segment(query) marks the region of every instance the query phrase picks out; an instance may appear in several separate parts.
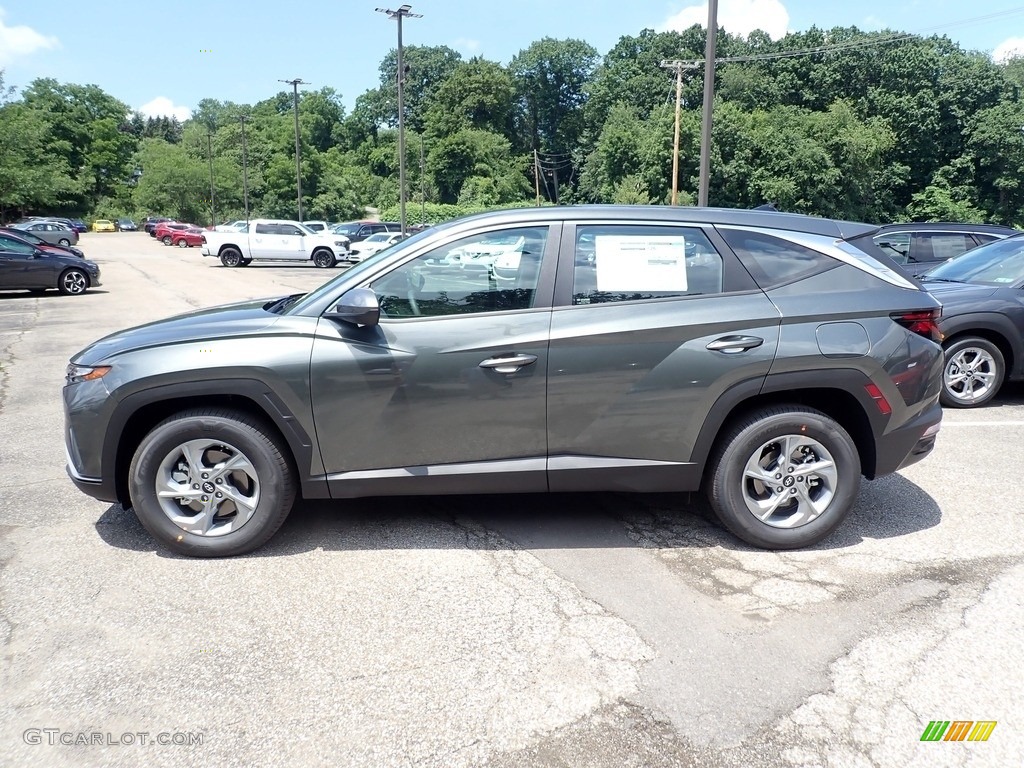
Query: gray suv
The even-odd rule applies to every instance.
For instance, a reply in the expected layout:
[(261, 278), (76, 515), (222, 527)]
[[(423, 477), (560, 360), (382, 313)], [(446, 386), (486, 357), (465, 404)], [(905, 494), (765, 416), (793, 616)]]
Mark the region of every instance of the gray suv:
[(854, 505), (861, 477), (874, 478), (918, 461), (931, 451), (940, 425), (941, 348), (936, 342), (939, 304), (917, 285), (850, 243), (876, 231), (870, 226), (787, 214), (691, 208), (597, 206), (510, 210), (461, 219), (422, 232), (348, 270), (311, 293), (194, 312), (107, 336), (73, 357), (64, 389), (68, 472), (81, 491), (134, 509), (144, 526), (169, 549), (193, 556), (224, 556), (245, 553), (265, 543), (285, 520), (296, 498), (564, 491), (705, 491), (722, 524), (748, 544), (776, 550), (809, 546), (833, 532)]

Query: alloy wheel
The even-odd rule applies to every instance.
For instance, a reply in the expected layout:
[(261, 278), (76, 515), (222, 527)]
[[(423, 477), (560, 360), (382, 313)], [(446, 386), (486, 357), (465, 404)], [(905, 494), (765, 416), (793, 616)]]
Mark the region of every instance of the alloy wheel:
[(988, 351), (978, 347), (965, 347), (960, 349), (947, 360), (943, 373), (943, 384), (950, 395), (958, 400), (968, 403), (984, 398), (997, 383), (997, 368), (995, 360)]
[(238, 530), (250, 520), (260, 501), (260, 482), (253, 464), (245, 454), (228, 443), (207, 439), (196, 439), (180, 444), (166, 455), (156, 472), (155, 491), (162, 511), (173, 523), (184, 531), (200, 536), (211, 537), (221, 536)]
[(804, 435), (789, 434), (775, 438), (763, 444), (751, 454), (745, 465), (742, 480), (744, 501), (749, 512), (762, 522), (775, 528), (796, 528), (812, 522), (827, 510), (837, 491), (838, 472), (833, 455), (818, 441)]

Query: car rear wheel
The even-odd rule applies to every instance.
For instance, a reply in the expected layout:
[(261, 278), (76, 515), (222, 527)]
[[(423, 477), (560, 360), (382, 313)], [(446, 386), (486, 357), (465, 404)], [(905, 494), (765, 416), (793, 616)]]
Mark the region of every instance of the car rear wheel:
[(166, 235), (160, 240), (164, 243), (163, 244), (168, 246), (171, 245), (172, 239), (170, 235)]
[(749, 414), (724, 433), (710, 464), (706, 491), (713, 509), (725, 528), (750, 545), (768, 549), (794, 549), (812, 545), (825, 538), (841, 524), (855, 503), (861, 475), (860, 458), (852, 438), (839, 423), (819, 411), (794, 405), (764, 408)]
[(220, 255), (220, 259), (223, 266), (228, 267), (237, 267), (241, 265), (243, 261), (242, 256), (240, 251), (234, 248), (229, 247), (222, 250)]
[(58, 242), (59, 245), (64, 246), (66, 247), (71, 245), (70, 239), (66, 238), (61, 238)]
[(313, 253), (313, 263), (320, 268), (330, 268), (335, 266), (336, 262), (334, 254), (330, 250), (321, 249)]
[(943, 386), (939, 401), (946, 407), (970, 408), (986, 404), (997, 394), (1005, 378), (1005, 359), (999, 348), (989, 340), (978, 337), (957, 338), (944, 349)]
[(271, 538), (288, 516), (296, 495), (296, 479), (283, 444), (270, 427), (244, 413), (223, 409), (196, 409), (179, 413), (158, 424), (139, 444), (129, 470), (129, 487), (133, 508), (142, 525), (159, 541), (176, 552), (190, 556), (217, 557), (237, 555), (254, 550)]
[(67, 295), (77, 295), (85, 292), (89, 286), (89, 278), (83, 271), (75, 268), (71, 268), (62, 273), (58, 281), (58, 288), (61, 293)]

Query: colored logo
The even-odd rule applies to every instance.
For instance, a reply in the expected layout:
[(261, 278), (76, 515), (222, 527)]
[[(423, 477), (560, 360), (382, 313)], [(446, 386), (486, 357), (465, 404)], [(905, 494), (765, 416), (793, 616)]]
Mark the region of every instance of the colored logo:
[(919, 739), (923, 741), (987, 741), (997, 724), (997, 721), (930, 721)]

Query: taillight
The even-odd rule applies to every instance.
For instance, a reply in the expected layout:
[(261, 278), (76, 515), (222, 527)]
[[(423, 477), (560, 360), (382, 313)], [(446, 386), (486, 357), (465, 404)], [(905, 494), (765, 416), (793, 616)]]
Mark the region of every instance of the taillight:
[(910, 331), (930, 340), (938, 343), (942, 341), (943, 335), (938, 326), (938, 322), (941, 315), (941, 307), (936, 309), (912, 311), (890, 314), (892, 319)]

